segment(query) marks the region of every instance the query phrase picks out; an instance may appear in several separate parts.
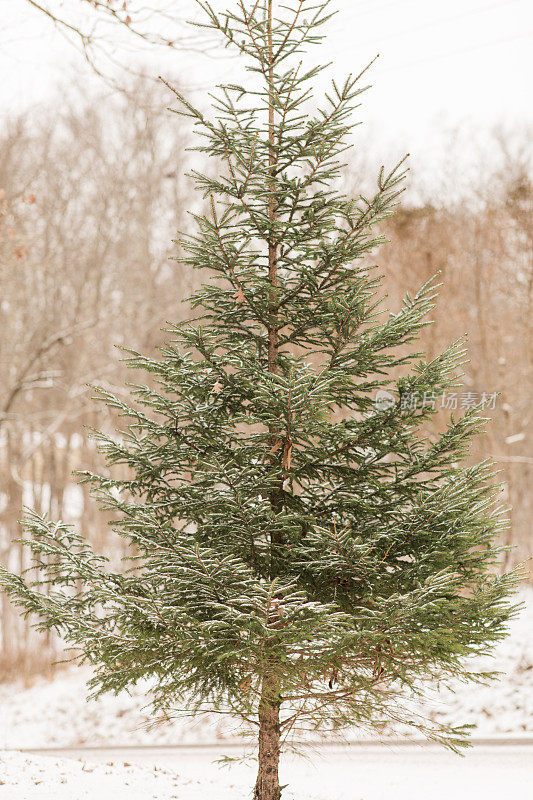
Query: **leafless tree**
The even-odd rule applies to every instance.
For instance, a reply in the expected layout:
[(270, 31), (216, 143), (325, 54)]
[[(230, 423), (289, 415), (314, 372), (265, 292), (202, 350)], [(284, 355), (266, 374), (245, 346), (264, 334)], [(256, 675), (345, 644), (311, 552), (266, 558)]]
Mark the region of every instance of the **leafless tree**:
[[(73, 100), (71, 107), (42, 117), (26, 114), (10, 122), (0, 140), (0, 548), (4, 560), (23, 569), (15, 539), (23, 503), (72, 518), (89, 537), (105, 538), (105, 521), (98, 520), (80, 489), (73, 489), (72, 469), (98, 463), (96, 451), (86, 434), (86, 426), (111, 427), (115, 423), (94, 399), (90, 383), (102, 384), (122, 392), (126, 378), (119, 344), (151, 353), (162, 342), (165, 322), (179, 320), (187, 311), (181, 300), (192, 290), (194, 278), (168, 259), (177, 253), (172, 241), (178, 228), (183, 227), (188, 185), (183, 177), (186, 140), (177, 118), (167, 112), (163, 86), (156, 100), (153, 85), (139, 80), (131, 93), (85, 106)], [(10, 648), (9, 661), (26, 653), (27, 626), (23, 637), (13, 634), (18, 624), (4, 604), (2, 625), (4, 649)]]
[(187, 52), (217, 54), (216, 43), (208, 32), (201, 25), (194, 24), (198, 16), (198, 10), (195, 3), (188, 0), (155, 0), (149, 5), (139, 0), (64, 0), (23, 0), (27, 5), (29, 13), (36, 12), (51, 25), (73, 46), (80, 50), (91, 68), (108, 82), (127, 90), (128, 84), (123, 75), (124, 71), (131, 73), (133, 69), (132, 64), (155, 53), (176, 52), (183, 54)]
[[(489, 456), (502, 467), (503, 503), (508, 505), (511, 523), (507, 543), (517, 546), (505, 561), (518, 561), (533, 555), (533, 534), (531, 530), (533, 470), (533, 339), (532, 293), (533, 287), (533, 157), (530, 131), (523, 129), (512, 133), (495, 130), (487, 147), (491, 157), (477, 160), (481, 166), (467, 193), (452, 198), (436, 180), (426, 202), (414, 204), (407, 201), (387, 226), (390, 243), (383, 247), (380, 258), (398, 300), (406, 287), (412, 289), (439, 271), (443, 285), (434, 315), (435, 322), (425, 333), (426, 350), (431, 357), (447, 343), (466, 332), (470, 360), (464, 367), (463, 390), (458, 393), (458, 405), (498, 392), (493, 408), (486, 408), (492, 420), (479, 440), (477, 456)], [(447, 154), (448, 165), (459, 161), (452, 148)], [(448, 173), (445, 179), (453, 186), (453, 177)]]

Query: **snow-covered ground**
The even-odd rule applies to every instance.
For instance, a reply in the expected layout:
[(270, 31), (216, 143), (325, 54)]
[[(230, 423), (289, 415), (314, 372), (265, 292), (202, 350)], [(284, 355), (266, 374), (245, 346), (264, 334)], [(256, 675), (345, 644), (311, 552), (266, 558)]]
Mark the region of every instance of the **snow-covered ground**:
[(222, 716), (204, 715), (194, 720), (177, 720), (152, 727), (152, 719), (143, 709), (149, 700), (149, 686), (145, 684), (134, 687), (130, 694), (123, 692), (116, 696), (107, 694), (95, 700), (87, 700), (86, 682), (91, 673), (88, 668), (73, 667), (58, 673), (53, 681), (40, 678), (28, 689), (21, 683), (0, 684), (0, 748), (22, 748), (82, 745), (100, 745), (205, 743), (234, 737), (234, 727)]
[[(176, 720), (150, 728), (150, 717), (142, 710), (149, 698), (149, 686), (144, 684), (118, 696), (107, 695), (97, 700), (87, 701), (85, 683), (91, 672), (85, 668), (72, 667), (58, 672), (53, 682), (40, 677), (29, 688), (21, 682), (0, 685), (0, 747), (21, 748), (82, 745), (109, 745), (204, 743), (235, 739), (238, 730), (227, 718), (210, 715), (193, 720)], [(501, 671), (502, 679), (488, 686), (458, 684), (454, 693), (447, 690), (435, 693), (431, 700), (417, 709), (425, 715), (443, 721), (476, 724), (478, 736), (533, 733), (533, 590), (523, 594), (526, 605), (520, 617), (512, 622), (510, 636), (499, 645), (494, 659), (478, 659), (477, 666)], [(355, 730), (347, 738), (357, 738), (362, 734)], [(403, 732), (390, 730), (391, 735)]]
[(101, 764), (88, 763), (80, 760), (32, 756), (16, 752), (0, 752), (0, 800), (82, 800), (148, 800), (156, 797), (160, 800), (177, 799), (177, 777), (174, 772), (155, 768), (132, 766), (125, 762)]
[[(308, 754), (307, 758), (290, 756), (282, 763), (281, 780), (290, 785), (283, 793), (283, 800), (424, 800), (471, 800), (476, 797), (485, 800), (530, 800), (533, 747), (474, 747), (464, 758), (435, 747), (370, 747), (366, 745), (349, 748), (332, 748)], [(92, 757), (61, 759), (15, 753), (0, 753), (0, 800), (153, 800), (243, 800), (250, 798), (255, 776), (254, 763), (237, 763), (227, 770), (213, 763), (214, 758), (224, 752), (223, 747), (218, 754), (208, 749), (188, 751), (158, 751), (128, 756), (128, 760), (116, 753), (102, 754), (100, 764)]]

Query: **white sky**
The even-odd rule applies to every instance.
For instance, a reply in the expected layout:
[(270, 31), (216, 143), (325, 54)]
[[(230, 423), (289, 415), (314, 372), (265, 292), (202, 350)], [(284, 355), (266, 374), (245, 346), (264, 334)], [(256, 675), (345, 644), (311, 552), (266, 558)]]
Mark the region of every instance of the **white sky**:
[[(476, 127), (486, 127), (498, 121), (510, 126), (533, 121), (533, 0), (333, 0), (339, 13), (329, 24), (328, 36), (315, 57), (334, 62), (333, 74), (340, 78), (350, 71), (359, 71), (377, 52), (381, 55), (371, 74), (372, 89), (365, 96), (362, 117), (383, 140), (411, 150), (432, 148), (432, 137), (467, 120)], [(79, 54), (27, 0), (0, 0), (0, 113), (2, 117), (52, 97), (72, 76), (89, 93), (99, 82)], [(220, 81), (234, 68), (228, 60), (197, 54), (180, 54), (166, 48), (149, 57), (131, 52), (125, 56), (132, 64), (140, 60), (156, 73), (193, 80), (196, 85), (207, 88), (214, 80)], [(47, 0), (51, 8), (71, 10), (82, 6), (79, 0)], [(181, 16), (189, 16), (194, 6), (193, 0), (173, 0)], [(212, 0), (214, 8), (225, 9), (225, 0)]]

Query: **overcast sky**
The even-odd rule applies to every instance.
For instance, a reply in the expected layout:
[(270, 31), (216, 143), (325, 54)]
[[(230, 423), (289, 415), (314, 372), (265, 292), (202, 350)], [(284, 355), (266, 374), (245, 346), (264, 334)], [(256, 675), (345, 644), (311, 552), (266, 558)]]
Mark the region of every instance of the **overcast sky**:
[[(430, 147), (428, 140), (436, 131), (455, 126), (468, 119), (479, 128), (499, 121), (510, 125), (533, 121), (533, 0), (351, 0), (334, 0), (333, 5), (340, 13), (328, 24), (328, 37), (317, 53), (320, 59), (334, 62), (333, 74), (341, 78), (347, 72), (358, 71), (378, 52), (380, 57), (371, 74), (372, 90), (366, 94), (363, 116), (383, 138), (413, 147)], [(75, 76), (88, 92), (98, 85), (98, 80), (79, 54), (41, 13), (32, 8), (27, 0), (0, 0), (0, 107), (3, 116), (56, 95), (58, 87), (67, 83), (70, 75)], [(233, 68), (228, 61), (197, 54), (182, 55), (165, 48), (148, 60), (146, 53), (125, 55), (131, 64), (141, 60), (153, 71), (194, 81), (199, 87), (208, 87), (214, 79), (222, 80)], [(50, 7), (64, 8), (70, 13), (81, 6), (79, 0), (47, 0)], [(194, 5), (193, 0), (174, 0), (172, 6), (186, 17)], [(216, 9), (225, 9), (225, 0), (211, 0)]]

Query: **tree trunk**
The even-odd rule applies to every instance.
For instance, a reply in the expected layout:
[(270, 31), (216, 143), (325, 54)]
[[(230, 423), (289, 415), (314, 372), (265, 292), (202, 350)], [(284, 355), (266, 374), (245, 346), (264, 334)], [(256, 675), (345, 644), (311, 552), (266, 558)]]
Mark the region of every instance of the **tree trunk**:
[[(268, 245), (268, 276), (270, 284), (268, 318), (268, 372), (275, 374), (279, 373), (278, 354), (278, 337), (279, 315), (277, 291), (278, 284), (277, 267), (278, 256), (276, 239), (273, 227), (276, 221), (275, 198), (275, 171), (277, 164), (275, 145), (275, 118), (274, 114), (275, 96), (273, 65), (272, 18), (272, 0), (267, 0), (266, 15), (268, 50), (268, 70), (265, 76), (268, 82), (268, 131), (269, 153), (269, 183), (268, 216), (271, 227)], [(280, 733), (280, 698), (279, 683), (270, 675), (264, 675), (262, 683), (262, 691), (259, 709), (258, 773), (254, 793), (254, 800), (280, 800), (281, 792), (279, 783)], [(270, 551), (270, 567), (271, 577), (275, 576), (276, 552), (283, 541), (281, 536), (273, 534), (271, 538)], [(283, 479), (278, 486), (270, 494), (270, 502), (275, 513), (282, 510), (283, 502), (281, 490)], [(271, 447), (275, 446), (280, 435), (279, 425), (269, 425)], [(272, 454), (272, 465), (277, 458)]]
[(280, 708), (279, 691), (264, 678), (262, 695), (259, 707), (259, 726), (258, 771), (254, 794), (254, 800), (280, 800), (281, 792), (279, 782), (280, 734), (280, 725), (279, 714)]

